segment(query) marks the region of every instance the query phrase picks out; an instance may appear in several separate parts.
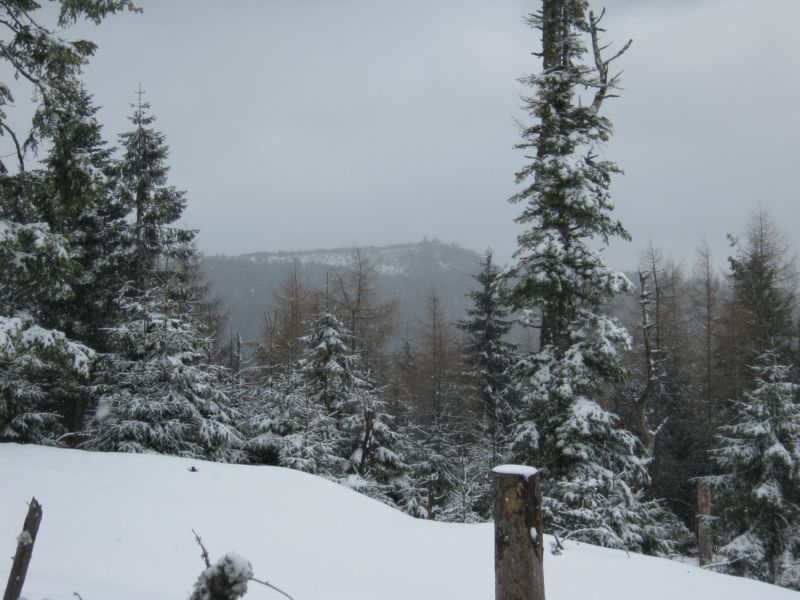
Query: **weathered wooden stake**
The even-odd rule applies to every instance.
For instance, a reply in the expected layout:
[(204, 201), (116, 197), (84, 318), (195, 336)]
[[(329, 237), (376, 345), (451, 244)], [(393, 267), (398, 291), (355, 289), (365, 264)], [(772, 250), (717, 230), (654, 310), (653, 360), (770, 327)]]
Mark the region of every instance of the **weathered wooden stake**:
[(495, 600), (544, 600), (543, 549), (543, 537), (539, 473), (534, 468), (514, 465), (505, 465), (494, 468), (495, 558)]
[(711, 513), (710, 489), (707, 483), (701, 481), (698, 485), (698, 501), (697, 528), (698, 561), (701, 568), (713, 562), (713, 543), (711, 529), (709, 521)]
[(24, 523), (22, 532), (18, 539), (18, 544), (5, 592), (3, 600), (19, 600), (27, 573), (40, 523), (42, 518), (42, 507), (34, 497), (31, 501)]

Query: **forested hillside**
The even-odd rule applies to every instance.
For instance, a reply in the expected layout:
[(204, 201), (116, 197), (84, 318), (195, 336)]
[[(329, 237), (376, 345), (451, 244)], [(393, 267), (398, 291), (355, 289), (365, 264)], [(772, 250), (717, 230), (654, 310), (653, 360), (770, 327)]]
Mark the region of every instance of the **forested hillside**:
[(241, 334), (246, 344), (245, 353), (251, 355), (253, 345), (261, 342), (265, 332), (265, 317), (277, 307), (281, 287), (296, 269), (299, 278), (322, 292), (336, 293), (340, 283), (338, 276), (352, 267), (359, 254), (374, 272), (376, 292), (383, 298), (396, 303), (397, 312), (395, 316), (398, 334), (414, 329), (424, 314), (427, 300), (433, 290), (441, 297), (453, 318), (461, 318), (468, 305), (467, 293), (475, 288), (474, 276), (481, 256), (469, 250), (434, 240), (426, 240), (418, 243), (381, 247), (349, 248), (301, 252), (260, 253), (237, 256), (204, 256), (200, 263), (212, 297), (218, 298), (226, 317), (226, 328), (221, 338)]

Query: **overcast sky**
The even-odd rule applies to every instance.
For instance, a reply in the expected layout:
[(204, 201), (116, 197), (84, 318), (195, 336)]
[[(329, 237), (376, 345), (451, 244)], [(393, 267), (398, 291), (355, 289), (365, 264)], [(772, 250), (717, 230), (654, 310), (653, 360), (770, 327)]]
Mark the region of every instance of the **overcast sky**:
[[(184, 224), (200, 229), (199, 246), (207, 253), (236, 253), (412, 242), (431, 236), (479, 251), (491, 245), (504, 260), (515, 250), (517, 208), (506, 202), (515, 191), (514, 173), (523, 163), (514, 118), (525, 120), (517, 77), (537, 70), (538, 35), (523, 23), (522, 16), (540, 6), (536, 0), (216, 0), (140, 0), (144, 14), (111, 17), (100, 26), (81, 26), (65, 36), (86, 35), (100, 46), (85, 74), (111, 141), (121, 130), (140, 81), (171, 147), (172, 182), (190, 194)], [(606, 154), (626, 171), (612, 184), (618, 215), (635, 237), (631, 244), (614, 244), (607, 252), (609, 262), (620, 268), (631, 268), (650, 240), (670, 253), (691, 258), (698, 242), (705, 237), (720, 263), (727, 253), (725, 233), (741, 231), (751, 210), (759, 204), (771, 212), (797, 246), (800, 209), (797, 194), (800, 80), (799, 0), (606, 0), (607, 16), (608, 41), (635, 41), (619, 64), (624, 69), (622, 97), (604, 105), (616, 131)]]

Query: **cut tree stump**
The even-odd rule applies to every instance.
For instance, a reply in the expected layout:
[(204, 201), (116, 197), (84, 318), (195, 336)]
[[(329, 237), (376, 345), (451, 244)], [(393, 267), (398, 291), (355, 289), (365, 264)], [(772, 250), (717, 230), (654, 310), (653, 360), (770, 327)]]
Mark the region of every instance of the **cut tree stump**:
[(544, 600), (543, 541), (540, 483), (538, 472), (535, 468), (513, 465), (505, 465), (494, 468), (495, 564), (495, 600)]
[(34, 545), (42, 517), (42, 507), (33, 496), (24, 523), (22, 532), (18, 538), (17, 548), (4, 595), (3, 600), (19, 600), (32, 556)]

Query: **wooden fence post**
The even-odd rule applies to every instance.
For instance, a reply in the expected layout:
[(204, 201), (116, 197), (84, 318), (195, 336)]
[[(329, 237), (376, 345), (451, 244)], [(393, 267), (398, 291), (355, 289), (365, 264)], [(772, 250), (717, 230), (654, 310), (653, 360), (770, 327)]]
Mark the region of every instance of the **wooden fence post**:
[(711, 508), (710, 489), (708, 484), (701, 481), (698, 485), (698, 501), (697, 528), (698, 561), (700, 568), (713, 563), (713, 542), (711, 529), (709, 520), (711, 515)]
[(34, 497), (31, 501), (24, 523), (22, 532), (18, 539), (18, 545), (4, 595), (3, 600), (19, 600), (27, 573), (40, 523), (42, 518), (42, 507)]
[(535, 468), (515, 465), (505, 465), (494, 468), (495, 564), (495, 600), (544, 600), (543, 552), (543, 537), (539, 473)]

